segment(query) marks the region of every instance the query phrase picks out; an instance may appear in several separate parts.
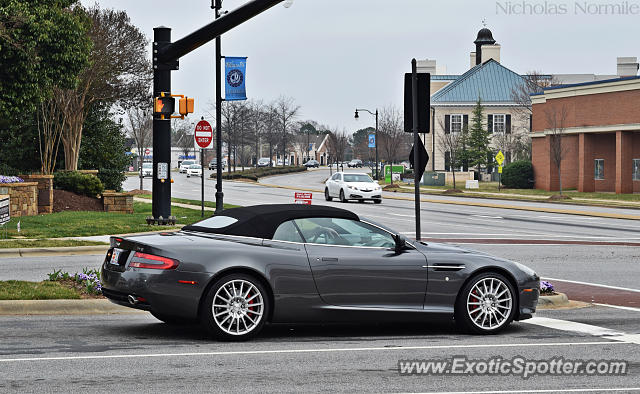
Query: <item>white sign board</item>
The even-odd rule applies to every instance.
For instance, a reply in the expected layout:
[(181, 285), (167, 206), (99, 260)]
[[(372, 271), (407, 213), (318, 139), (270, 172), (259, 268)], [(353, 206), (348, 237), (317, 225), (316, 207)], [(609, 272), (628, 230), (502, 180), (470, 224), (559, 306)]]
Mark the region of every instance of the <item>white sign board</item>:
[(478, 180), (467, 180), (466, 183), (465, 188), (468, 189), (479, 189), (479, 184)]
[(157, 178), (161, 180), (164, 179), (168, 179), (168, 163), (162, 163), (162, 162), (157, 164)]
[(6, 223), (10, 220), (10, 199), (9, 195), (4, 195), (0, 196), (0, 225), (2, 225)]

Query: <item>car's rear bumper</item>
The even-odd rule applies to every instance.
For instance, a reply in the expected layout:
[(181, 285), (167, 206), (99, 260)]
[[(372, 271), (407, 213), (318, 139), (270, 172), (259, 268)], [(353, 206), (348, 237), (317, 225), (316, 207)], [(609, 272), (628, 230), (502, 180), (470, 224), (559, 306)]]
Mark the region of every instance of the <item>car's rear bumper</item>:
[(120, 272), (110, 269), (107, 262), (103, 264), (101, 277), (104, 297), (117, 304), (137, 309), (152, 311), (166, 315), (193, 319), (198, 317), (199, 301), (210, 278), (208, 274), (185, 272), (174, 270), (165, 270), (130, 268), (126, 268), (124, 272)]

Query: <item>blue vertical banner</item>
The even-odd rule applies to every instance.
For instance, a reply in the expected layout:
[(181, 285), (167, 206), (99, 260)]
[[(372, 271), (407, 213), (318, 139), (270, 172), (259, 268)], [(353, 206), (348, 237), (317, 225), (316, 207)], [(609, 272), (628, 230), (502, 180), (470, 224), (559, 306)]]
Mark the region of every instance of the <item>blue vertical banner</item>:
[(245, 84), (246, 80), (246, 65), (247, 57), (225, 57), (225, 101), (246, 100), (246, 88)]
[(368, 147), (370, 148), (374, 148), (376, 147), (375, 134), (369, 134), (368, 137)]

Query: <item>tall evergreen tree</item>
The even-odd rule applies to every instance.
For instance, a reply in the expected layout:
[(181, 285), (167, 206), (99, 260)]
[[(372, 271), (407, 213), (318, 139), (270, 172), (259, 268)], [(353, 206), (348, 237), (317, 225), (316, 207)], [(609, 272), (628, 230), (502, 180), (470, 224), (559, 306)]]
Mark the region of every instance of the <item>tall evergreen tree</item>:
[(489, 146), (490, 142), (490, 134), (483, 124), (484, 110), (479, 96), (472, 114), (471, 126), (469, 131), (468, 140), (466, 147), (469, 166), (474, 167), (479, 171), (482, 165), (486, 165), (488, 157), (492, 152)]

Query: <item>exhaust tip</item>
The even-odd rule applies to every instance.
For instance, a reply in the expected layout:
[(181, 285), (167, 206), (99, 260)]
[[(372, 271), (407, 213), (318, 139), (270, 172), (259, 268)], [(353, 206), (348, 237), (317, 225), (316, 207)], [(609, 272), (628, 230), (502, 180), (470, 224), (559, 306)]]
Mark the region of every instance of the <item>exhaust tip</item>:
[(133, 295), (128, 295), (128, 300), (131, 305), (136, 305), (138, 303), (138, 299)]

